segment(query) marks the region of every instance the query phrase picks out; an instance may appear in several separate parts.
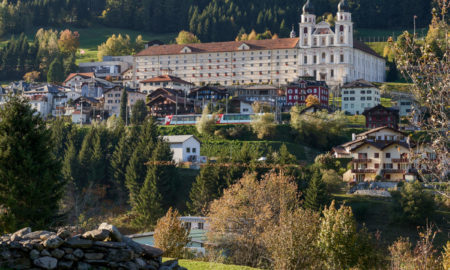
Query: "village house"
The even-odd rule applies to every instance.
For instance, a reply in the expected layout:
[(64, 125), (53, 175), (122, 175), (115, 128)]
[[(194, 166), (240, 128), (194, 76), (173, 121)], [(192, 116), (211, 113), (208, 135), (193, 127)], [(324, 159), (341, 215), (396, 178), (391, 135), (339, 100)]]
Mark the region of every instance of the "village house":
[(85, 73), (91, 73), (95, 74), (95, 77), (105, 80), (110, 77), (112, 81), (119, 84), (122, 80), (122, 73), (126, 70), (131, 68), (133, 64), (133, 56), (127, 55), (129, 56), (103, 56), (103, 61), (97, 62), (89, 62), (79, 63), (79, 68), (80, 72)]
[(299, 105), (301, 106), (306, 104), (306, 100), (308, 96), (312, 95), (318, 98), (321, 106), (328, 107), (329, 99), (329, 90), (327, 85), (325, 81), (317, 81), (312, 77), (300, 77), (299, 81), (288, 84), (286, 88), (286, 104), (289, 106)]
[[(120, 112), (120, 107), (121, 99), (123, 88), (117, 86), (112, 88), (105, 91), (104, 94), (104, 109), (109, 112), (109, 115), (114, 115), (118, 116)], [(128, 97), (127, 100), (127, 104), (128, 112), (130, 112), (135, 103), (139, 100), (146, 100), (146, 94), (133, 90), (126, 88), (127, 93)]]
[(161, 76), (154, 77), (140, 81), (139, 88), (141, 92), (146, 93), (150, 93), (155, 90), (159, 88), (167, 88), (171, 89), (182, 90), (185, 94), (189, 93), (189, 90), (194, 87), (194, 84), (181, 79), (175, 76), (169, 75), (159, 75)]
[(188, 96), (189, 98), (194, 99), (198, 101), (202, 101), (203, 103), (208, 102), (215, 102), (219, 100), (223, 100), (229, 96), (229, 94), (226, 88), (207, 85), (207, 86), (196, 87), (191, 89), (190, 90)]
[(366, 109), (363, 113), (366, 119), (366, 128), (374, 128), (383, 127), (387, 126), (398, 130), (399, 118), (399, 113), (398, 109), (385, 107), (380, 104), (372, 108)]
[(358, 115), (363, 113), (367, 109), (372, 108), (380, 104), (381, 100), (380, 94), (380, 90), (371, 83), (361, 79), (346, 84), (342, 86), (341, 91), (341, 110), (353, 115)]
[(165, 88), (159, 88), (148, 95), (148, 100), (147, 105), (149, 109), (151, 115), (157, 117), (164, 117), (168, 115), (191, 114), (195, 113), (195, 103), (193, 99), (188, 98), (182, 90), (177, 90)]
[(410, 181), (417, 179), (416, 169), (416, 165), (410, 158), (411, 151), (416, 152), (423, 151), (423, 147), (419, 150), (415, 143), (411, 141), (406, 134), (390, 127), (379, 127), (357, 135), (353, 135), (352, 141), (333, 148), (332, 153), (337, 158), (351, 158), (351, 169), (346, 172), (343, 177), (346, 182), (354, 182), (373, 181), (383, 179), (389, 181), (401, 181), (405, 180)]
[(176, 135), (174, 136), (163, 136), (163, 140), (164, 140), (170, 144), (170, 147), (173, 153), (173, 158), (174, 162), (178, 163), (187, 162), (192, 162), (197, 163), (201, 161), (200, 155), (200, 151), (201, 143), (199, 139), (193, 135)]

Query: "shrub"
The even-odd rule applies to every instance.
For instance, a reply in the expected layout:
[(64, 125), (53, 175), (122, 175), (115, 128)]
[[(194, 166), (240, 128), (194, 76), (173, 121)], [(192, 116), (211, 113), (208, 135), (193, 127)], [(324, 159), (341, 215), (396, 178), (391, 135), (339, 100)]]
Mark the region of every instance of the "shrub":
[(202, 113), (202, 115), (198, 122), (196, 123), (196, 127), (198, 132), (203, 135), (212, 135), (214, 132), (216, 123), (215, 122), (215, 118), (213, 114), (210, 118), (209, 114), (209, 110), (208, 107), (205, 107)]
[(170, 207), (165, 216), (159, 219), (156, 226), (154, 233), (154, 245), (164, 251), (164, 256), (179, 258), (181, 257), (186, 246), (190, 240), (189, 237), (189, 231), (185, 229), (179, 219), (180, 215), (178, 211), (171, 208)]
[(269, 113), (265, 113), (261, 115), (255, 115), (252, 120), (251, 125), (254, 132), (257, 135), (258, 139), (261, 139), (273, 137), (275, 133), (276, 128), (276, 124), (274, 122), (274, 115)]

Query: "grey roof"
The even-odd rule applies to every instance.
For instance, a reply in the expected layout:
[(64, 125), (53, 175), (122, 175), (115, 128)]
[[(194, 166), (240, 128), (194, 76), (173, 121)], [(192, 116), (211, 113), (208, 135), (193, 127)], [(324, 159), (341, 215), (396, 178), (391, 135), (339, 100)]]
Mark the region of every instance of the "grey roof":
[(358, 80), (351, 82), (347, 83), (341, 87), (344, 88), (355, 88), (366, 87), (370, 87), (377, 88), (373, 84), (367, 81), (362, 79), (358, 79)]
[(193, 137), (195, 139), (200, 142), (200, 140), (196, 137), (193, 135), (173, 135), (171, 136), (163, 136), (163, 139), (169, 143), (172, 144), (178, 143), (182, 143)]

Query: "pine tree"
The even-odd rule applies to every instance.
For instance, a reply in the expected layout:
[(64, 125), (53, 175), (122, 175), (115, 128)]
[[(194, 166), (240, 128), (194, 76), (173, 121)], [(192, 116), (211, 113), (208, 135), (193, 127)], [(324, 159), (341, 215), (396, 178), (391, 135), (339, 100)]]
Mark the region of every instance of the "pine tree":
[(321, 210), (325, 206), (330, 202), (330, 197), (328, 193), (327, 188), (325, 184), (322, 179), (320, 172), (316, 170), (313, 175), (308, 187), (306, 191), (305, 202), (305, 207), (317, 211)]
[(112, 155), (111, 161), (110, 163), (113, 180), (114, 186), (114, 192), (117, 199), (117, 204), (121, 205), (126, 202), (127, 194), (125, 184), (126, 168), (130, 158), (133, 147), (130, 139), (125, 132), (120, 139)]
[(138, 195), (133, 205), (133, 213), (136, 215), (133, 223), (138, 226), (142, 229), (151, 230), (156, 223), (158, 219), (164, 215), (164, 211), (162, 207), (162, 196), (159, 192), (157, 186), (158, 177), (157, 174), (157, 166), (150, 166), (148, 170), (146, 178), (143, 186), (140, 190)]
[(175, 189), (177, 185), (178, 178), (177, 171), (175, 166), (172, 162), (173, 158), (173, 154), (169, 144), (161, 140), (157, 144), (154, 150), (152, 156), (152, 160), (156, 163), (152, 166), (155, 166), (154, 172), (157, 177), (156, 187), (158, 191), (162, 197), (162, 201), (161, 205), (165, 211), (170, 208), (169, 207), (174, 205), (175, 197)]
[(128, 116), (128, 94), (126, 88), (124, 88), (122, 92), (120, 104), (120, 112), (119, 116), (122, 121), (123, 121), (127, 126), (129, 121)]
[(56, 57), (50, 65), (49, 68), (47, 75), (47, 82), (52, 83), (58, 82), (62, 82), (64, 79), (64, 68), (60, 58), (58, 57)]
[(8, 101), (0, 110), (0, 157), (0, 204), (6, 212), (0, 220), (8, 220), (16, 226), (8, 226), (9, 224), (0, 224), (0, 231), (14, 227), (18, 228), (30, 226), (34, 229), (40, 229), (56, 224), (60, 201), (63, 194), (64, 183), (61, 173), (61, 164), (55, 157), (53, 153), (53, 143), (51, 139), (51, 131), (47, 128), (45, 123), (33, 110), (27, 100), (17, 96), (10, 96)]
[(133, 125), (138, 125), (142, 124), (147, 116), (148, 112), (148, 110), (144, 100), (139, 100), (133, 105), (132, 109), (131, 122)]
[(221, 180), (220, 173), (216, 166), (212, 166), (211, 164), (206, 164), (206, 166), (202, 167), (200, 173), (196, 178), (196, 181), (194, 182), (190, 191), (190, 202), (187, 203), (189, 211), (193, 214), (199, 214), (203, 215), (207, 214), (208, 204), (215, 199), (219, 198), (221, 194), (220, 185)]

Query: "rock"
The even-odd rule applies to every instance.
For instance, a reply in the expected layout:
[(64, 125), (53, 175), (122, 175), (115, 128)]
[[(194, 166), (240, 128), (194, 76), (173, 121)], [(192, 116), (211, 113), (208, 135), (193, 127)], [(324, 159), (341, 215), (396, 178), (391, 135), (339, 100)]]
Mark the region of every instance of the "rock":
[(64, 242), (64, 240), (56, 235), (53, 235), (51, 236), (43, 242), (44, 247), (48, 248), (53, 249), (60, 247)]
[(72, 248), (89, 248), (93, 245), (93, 241), (91, 240), (82, 239), (76, 236), (77, 237), (73, 237), (67, 240), (66, 239), (65, 245), (66, 245)]
[(31, 263), (30, 259), (26, 258), (16, 258), (18, 259), (14, 259), (11, 263), (13, 265), (14, 269), (30, 269), (31, 267)]
[(22, 237), (17, 235), (12, 235), (10, 239), (10, 241), (21, 241), (22, 239)]
[(122, 236), (118, 229), (113, 225), (107, 224), (108, 223), (103, 223), (97, 228), (100, 230), (104, 229), (109, 231), (110, 232), (110, 236), (113, 241), (121, 242), (122, 240)]
[(92, 268), (92, 266), (90, 264), (82, 262), (79, 262), (77, 268), (79, 270), (88, 270)]
[(144, 249), (140, 246), (142, 245), (138, 243), (127, 237), (123, 237), (122, 240), (124, 242), (130, 247), (132, 248), (134, 252), (138, 254), (142, 254), (144, 253)]
[(111, 261), (120, 262), (124, 262), (133, 259), (133, 251), (128, 249), (113, 249), (115, 250), (111, 250), (106, 259), (106, 260)]
[(4, 260), (9, 260), (12, 256), (11, 252), (7, 250), (0, 252), (0, 258)]
[(126, 262), (124, 265), (125, 269), (130, 270), (137, 270), (139, 269), (137, 265), (133, 262)]
[(15, 236), (21, 237), (32, 232), (31, 228), (30, 227), (26, 227), (24, 228), (19, 230), (14, 233), (12, 233), (14, 234), (10, 237)]
[(38, 258), (40, 254), (41, 253), (37, 250), (34, 249), (30, 251), (29, 256), (31, 260), (34, 260)]
[(41, 251), (40, 254), (42, 256), (51, 256), (50, 252), (47, 250), (45, 249)]
[(47, 233), (43, 233), (40, 235), (40, 239), (43, 241), (44, 241), (53, 236), (56, 236), (56, 233), (52, 232), (45, 232)]
[(102, 241), (110, 237), (110, 231), (105, 229), (99, 229), (95, 230), (89, 231), (82, 235), (82, 238), (88, 239), (96, 241)]
[(143, 259), (139, 258), (137, 258), (136, 257), (135, 262), (139, 269), (144, 269), (146, 267), (146, 263)]
[(9, 243), (9, 247), (12, 249), (20, 249), (22, 247), (20, 243), (18, 242), (13, 241)]
[(47, 257), (42, 257), (34, 260), (33, 262), (35, 265), (44, 269), (56, 269), (57, 265), (57, 259), (51, 257), (45, 256)]
[(58, 259), (62, 258), (65, 254), (65, 252), (63, 250), (59, 249), (55, 249), (51, 252), (51, 256)]
[(60, 228), (57, 232), (57, 236), (63, 239), (67, 239), (67, 238), (71, 237), (72, 233), (71, 235), (71, 232), (63, 228)]
[(178, 267), (178, 260), (171, 260), (164, 262), (162, 265), (162, 266), (166, 266), (170, 268), (168, 269), (173, 269), (177, 267)]
[(70, 254), (73, 253), (73, 249), (71, 248), (63, 248), (63, 249), (66, 254)]
[(34, 231), (36, 232), (31, 232), (22, 236), (23, 239), (31, 239), (29, 240), (36, 239), (41, 239), (41, 235), (51, 235), (51, 232), (47, 231)]
[(66, 254), (63, 258), (67, 259), (68, 260), (75, 261), (79, 260), (72, 254)]
[(61, 269), (72, 269), (73, 263), (73, 261), (59, 261), (58, 264), (58, 268)]
[(141, 244), (141, 246), (144, 250), (144, 253), (150, 257), (150, 258), (154, 258), (161, 257), (163, 255), (163, 251), (160, 249), (146, 245)]
[(148, 265), (147, 267), (152, 270), (156, 270), (159, 269), (160, 265), (160, 263), (153, 260), (149, 260), (151, 261), (148, 261)]
[(84, 254), (84, 252), (80, 249), (76, 249), (73, 253), (74, 256), (80, 259), (83, 258)]
[(127, 246), (126, 243), (122, 242), (105, 242), (97, 241), (93, 243), (96, 246), (110, 248), (114, 248), (118, 249), (121, 248), (125, 248)]
[(104, 255), (103, 253), (85, 253), (84, 256), (87, 260), (99, 260), (103, 259)]

